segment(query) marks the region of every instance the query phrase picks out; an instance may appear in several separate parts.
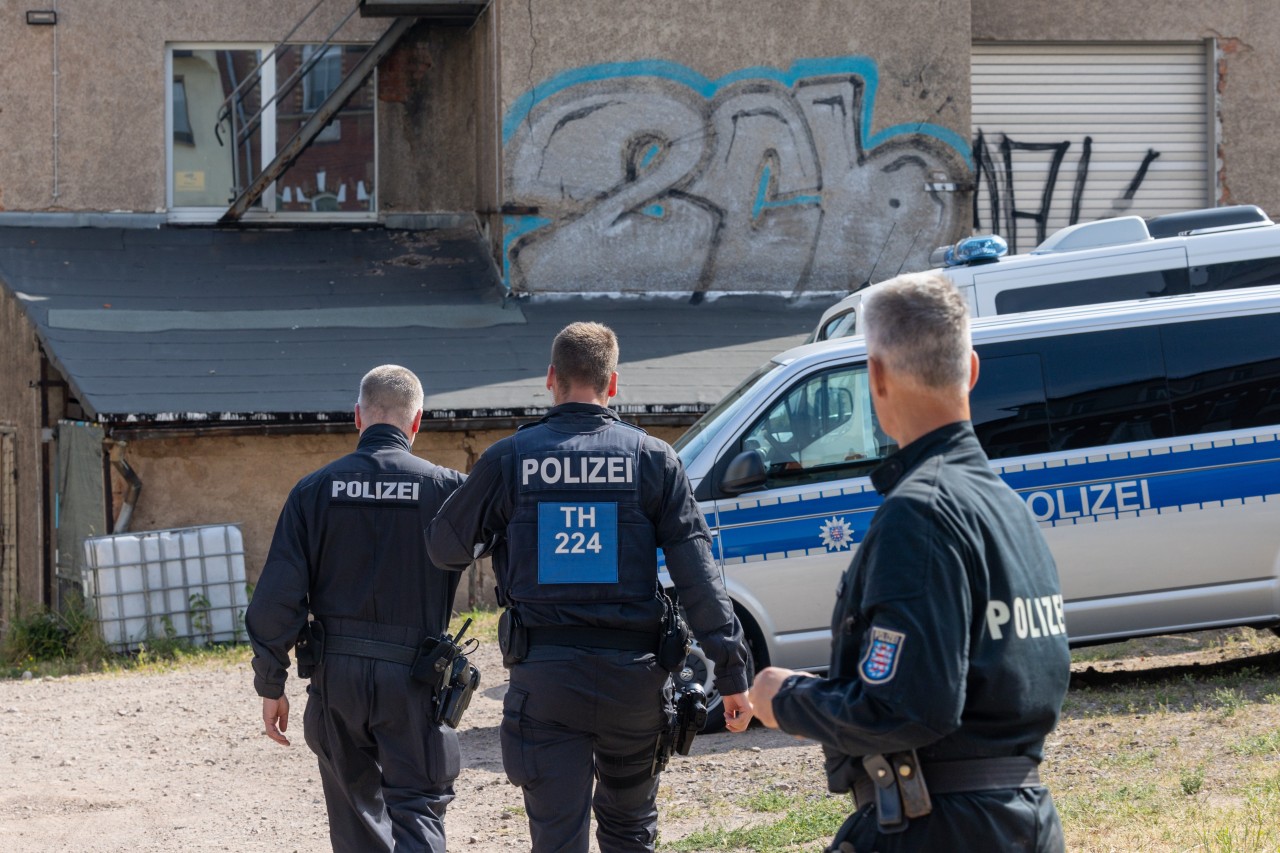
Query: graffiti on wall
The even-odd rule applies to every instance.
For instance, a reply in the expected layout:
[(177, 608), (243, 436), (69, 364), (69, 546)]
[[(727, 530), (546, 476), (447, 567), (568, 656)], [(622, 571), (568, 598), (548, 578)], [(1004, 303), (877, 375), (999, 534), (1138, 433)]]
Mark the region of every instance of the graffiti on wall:
[[(1043, 242), (1047, 235), (1053, 198), (1058, 186), (1063, 163), (1072, 144), (1069, 140), (1057, 142), (1019, 142), (1002, 133), (997, 147), (998, 155), (993, 155), (990, 141), (980, 128), (973, 142), (972, 156), (976, 187), (973, 197), (973, 226), (975, 232), (998, 233), (1005, 237), (1011, 253), (1018, 253), (1019, 223), (1029, 221), (1034, 229), (1034, 246)], [(1048, 157), (1047, 163), (1038, 168), (1045, 174), (1038, 198), (1033, 197), (1031, 205), (1017, 197), (1014, 187), (1019, 152)], [(1085, 136), (1082, 141), (1071, 188), (1069, 214), (1062, 226), (1080, 223), (1094, 141), (1091, 136)], [(1157, 150), (1148, 148), (1122, 193), (1111, 201), (1108, 209), (1091, 218), (1118, 215), (1128, 211), (1152, 164), (1161, 155)], [(984, 207), (990, 212), (985, 227), (981, 214)]]
[(937, 186), (965, 182), (971, 165), (969, 140), (946, 128), (921, 122), (872, 131), (878, 68), (870, 58), (848, 57), (800, 61), (786, 71), (755, 66), (713, 81), (682, 65), (661, 61), (601, 65), (575, 69), (537, 85), (514, 103), (503, 122), (505, 199), (528, 212), (505, 217), (504, 271), (514, 291), (761, 291), (793, 293), (847, 290), (905, 269), (925, 268), (930, 251), (968, 225), (968, 197)]

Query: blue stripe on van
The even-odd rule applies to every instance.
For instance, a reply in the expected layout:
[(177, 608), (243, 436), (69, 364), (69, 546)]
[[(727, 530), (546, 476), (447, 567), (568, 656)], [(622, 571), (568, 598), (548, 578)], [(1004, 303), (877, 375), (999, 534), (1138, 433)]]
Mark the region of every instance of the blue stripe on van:
[[(1103, 451), (1070, 458), (992, 466), (1027, 503), (1034, 517), (1045, 527), (1159, 513), (1182, 512), (1239, 502), (1280, 501), (1280, 444), (1273, 435), (1187, 443), (1150, 448)], [(843, 551), (862, 540), (881, 499), (865, 477), (850, 481), (831, 483), (802, 494), (746, 496), (736, 501), (720, 501), (718, 518), (724, 536), (723, 557), (725, 564)], [(832, 541), (831, 528), (839, 528), (841, 536)]]

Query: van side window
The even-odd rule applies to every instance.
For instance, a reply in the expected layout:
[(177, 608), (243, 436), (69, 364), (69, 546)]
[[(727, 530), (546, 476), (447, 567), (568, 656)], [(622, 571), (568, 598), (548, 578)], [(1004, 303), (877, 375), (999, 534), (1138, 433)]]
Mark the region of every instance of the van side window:
[(841, 337), (851, 336), (856, 333), (857, 310), (851, 309), (850, 310), (831, 318), (823, 327), (815, 340), (829, 340)]
[(1034, 342), (1042, 357), (1047, 391), (1051, 451), (1064, 450), (1170, 437), (1172, 433), (1172, 416), (1157, 327), (1140, 327), (1046, 338)]
[(1164, 327), (1162, 335), (1172, 401), (1175, 430), (1181, 435), (1192, 435), (1276, 424), (1280, 419), (1280, 336), (1277, 332), (1276, 315), (1270, 314), (1174, 324)]
[(1039, 353), (999, 356), (999, 345), (979, 348), (980, 363), (978, 381), (970, 397), (971, 420), (976, 434), (990, 459), (1035, 454), (1048, 452), (1050, 436), (1046, 395)]
[(789, 390), (742, 438), (741, 450), (759, 450), (763, 456), (769, 472), (769, 485), (774, 487), (824, 481), (867, 472), (897, 448), (881, 430), (872, 407), (865, 363), (811, 375)]
[(1150, 271), (1005, 290), (995, 296), (996, 314), (1003, 314), (1183, 294), (1190, 292), (1188, 272), (1185, 266), (1171, 269)]
[[(977, 433), (990, 458), (1083, 448), (1168, 437), (1172, 434), (1172, 418), (1158, 330), (1150, 326), (989, 344), (979, 347), (980, 364), (978, 381), (971, 398), (971, 411)], [(1044, 384), (1038, 386), (1037, 368)]]
[(1280, 284), (1280, 258), (1272, 257), (1190, 267), (1190, 279), (1192, 292), (1214, 291)]

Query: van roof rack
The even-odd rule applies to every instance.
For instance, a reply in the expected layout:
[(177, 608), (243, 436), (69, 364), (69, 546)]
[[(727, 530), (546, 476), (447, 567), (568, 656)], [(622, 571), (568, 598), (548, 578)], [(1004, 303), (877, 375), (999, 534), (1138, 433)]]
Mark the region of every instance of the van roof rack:
[(1254, 205), (1236, 205), (1223, 207), (1194, 210), (1158, 216), (1145, 220), (1151, 237), (1157, 239), (1182, 235), (1207, 229), (1225, 229), (1233, 227), (1267, 225), (1274, 224), (1263, 210)]

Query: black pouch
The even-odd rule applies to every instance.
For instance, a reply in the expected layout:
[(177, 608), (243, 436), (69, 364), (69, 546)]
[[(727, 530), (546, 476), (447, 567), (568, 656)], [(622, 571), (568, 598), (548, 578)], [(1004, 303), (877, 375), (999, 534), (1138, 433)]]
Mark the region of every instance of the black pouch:
[(680, 671), (684, 666), (690, 650), (691, 633), (681, 611), (664, 591), (659, 591), (658, 596), (664, 602), (663, 632), (659, 643), (657, 662), (666, 672), (673, 673)]
[(514, 607), (507, 607), (500, 616), (498, 624), (498, 640), (502, 656), (503, 665), (508, 668), (524, 660), (528, 653), (528, 633)]
[(300, 631), (295, 643), (294, 650), (298, 678), (312, 678), (316, 667), (323, 661), (324, 647), (324, 631), (323, 626), (318, 620), (308, 620)]
[(410, 672), (414, 681), (430, 685), (438, 690), (446, 685), (451, 666), (456, 655), (456, 648), (438, 638), (426, 638), (419, 647), (417, 655), (411, 665)]

